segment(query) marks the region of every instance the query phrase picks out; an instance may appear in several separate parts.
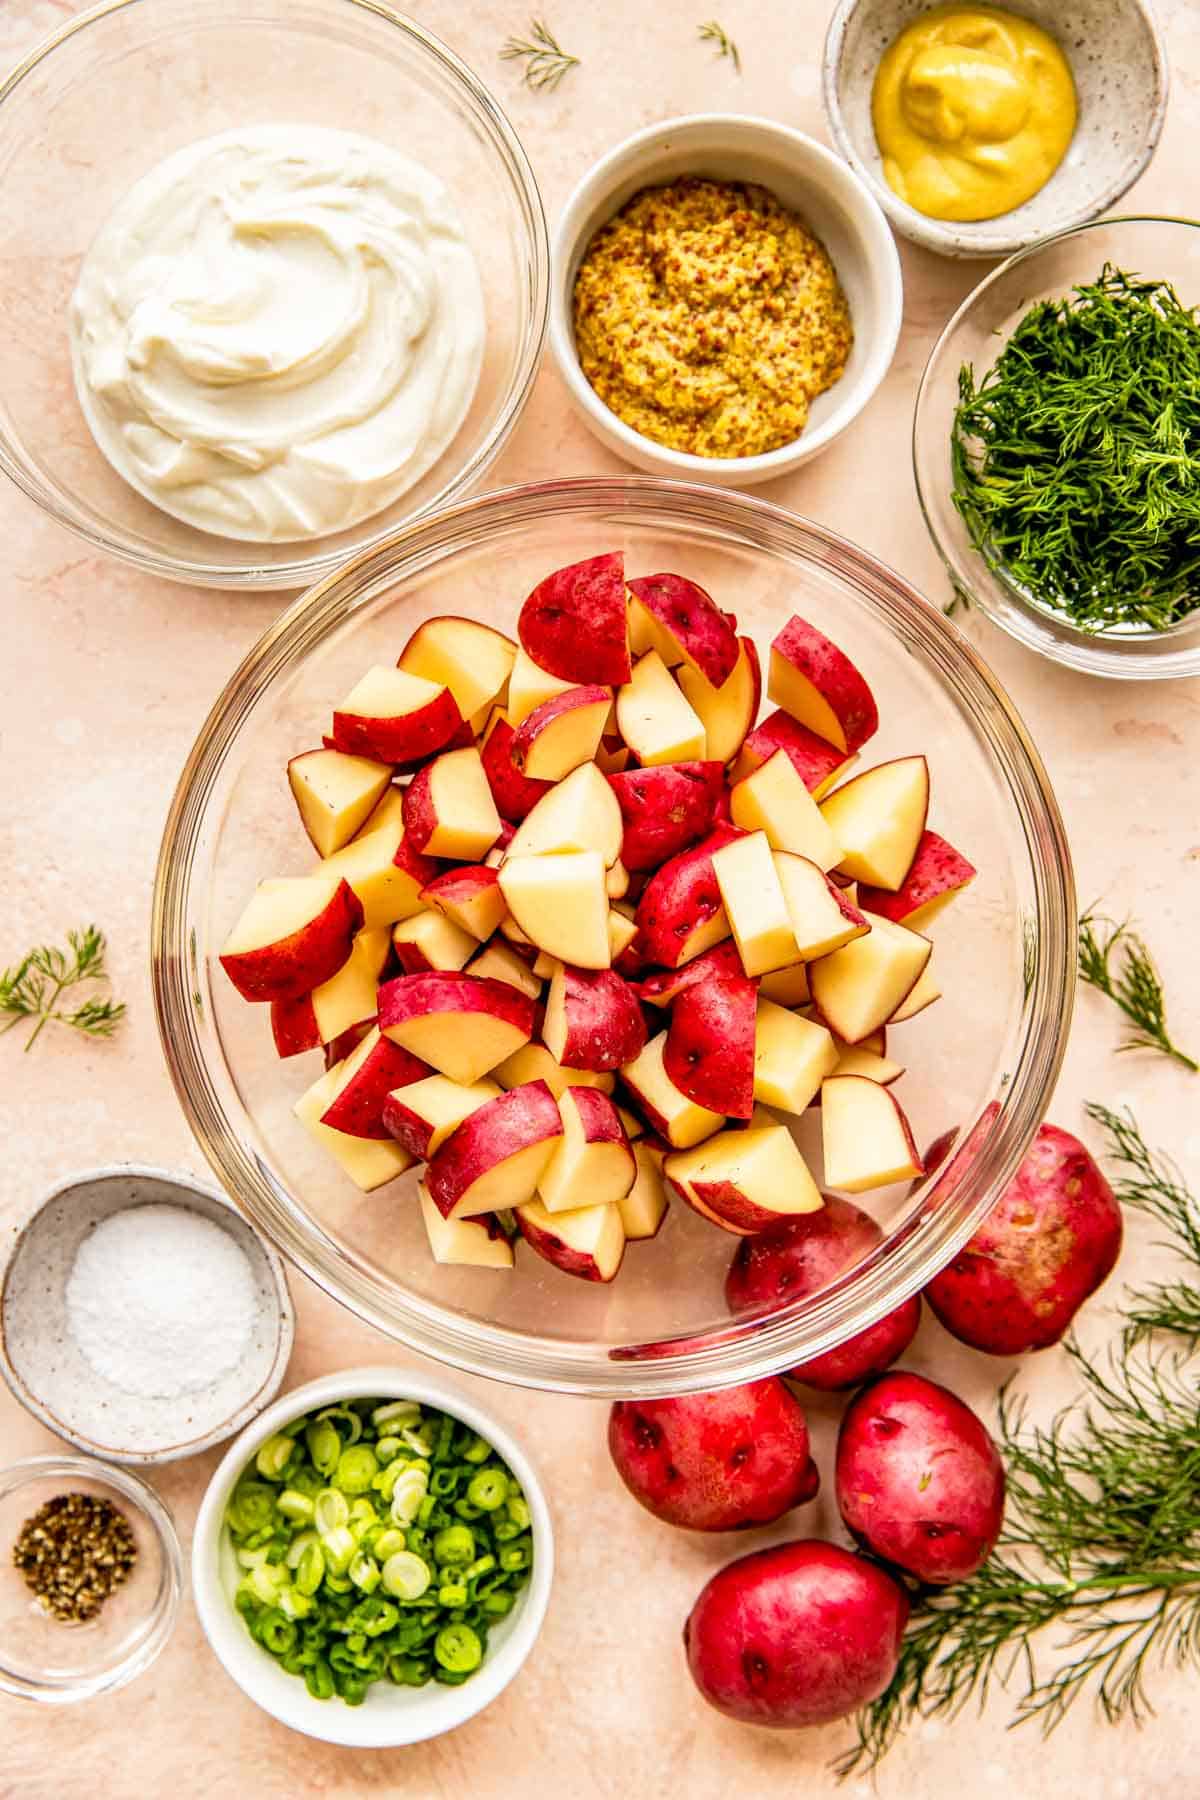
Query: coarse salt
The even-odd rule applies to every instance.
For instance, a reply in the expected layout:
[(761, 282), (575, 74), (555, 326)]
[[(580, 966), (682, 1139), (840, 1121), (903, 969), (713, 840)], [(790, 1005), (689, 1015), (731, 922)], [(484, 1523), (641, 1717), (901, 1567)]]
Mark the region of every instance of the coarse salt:
[(79, 1350), (97, 1374), (125, 1392), (144, 1398), (170, 1398), (209, 1387), (238, 1362), (248, 1347), (258, 1307), (257, 1288), (249, 1260), (232, 1235), (210, 1219), (182, 1207), (159, 1203), (127, 1208), (102, 1220), (82, 1239), (66, 1286), (67, 1324)]

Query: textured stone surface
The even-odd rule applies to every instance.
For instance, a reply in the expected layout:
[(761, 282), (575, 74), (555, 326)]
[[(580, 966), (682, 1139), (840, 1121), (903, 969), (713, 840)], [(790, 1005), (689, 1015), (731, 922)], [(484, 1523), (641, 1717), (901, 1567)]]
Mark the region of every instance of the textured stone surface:
[[(548, 1475), (562, 1561), (545, 1633), (505, 1701), (449, 1739), (406, 1752), (357, 1754), (299, 1741), (244, 1701), (206, 1651), (190, 1604), (156, 1669), (120, 1695), (58, 1715), (0, 1701), (0, 1795), (15, 1800), (138, 1800), (161, 1793), (187, 1800), (295, 1800), (295, 1796), (608, 1800), (714, 1800), (726, 1795), (868, 1799), (866, 1783), (836, 1791), (826, 1763), (847, 1739), (836, 1729), (789, 1737), (738, 1727), (709, 1712), (692, 1692), (678, 1642), (683, 1619), (708, 1571), (789, 1529), (702, 1543), (658, 1525), (630, 1502), (606, 1460), (600, 1404), (490, 1389), (487, 1395)], [(128, 1157), (202, 1172), (159, 1056), (147, 976), (147, 920), (158, 835), (180, 765), (218, 689), (280, 602), (170, 587), (94, 559), (5, 484), (0, 487), (0, 552), (6, 645), (0, 862), (5, 882), (0, 962), (92, 915), (109, 933), (116, 986), (131, 1008), (122, 1036), (107, 1047), (51, 1035), (26, 1059), (15, 1036), (0, 1041), (6, 1155), (0, 1177), (0, 1221), (16, 1219), (36, 1193), (71, 1171)], [(818, 96), (824, 0), (739, 0), (719, 16), (742, 48), (742, 79), (694, 40), (700, 8), (559, 0), (548, 17), (561, 41), (585, 60), (553, 95), (528, 95), (496, 54), (505, 35), (526, 25), (525, 5), (419, 0), (414, 9), (492, 82), (530, 150), (551, 217), (589, 162), (629, 130), (679, 111), (730, 108), (772, 115), (826, 138)], [(1200, 1043), (1200, 980), (1191, 941), (1200, 893), (1200, 827), (1194, 801), (1200, 710), (1198, 686), (1100, 684), (1038, 662), (977, 619), (966, 627), (1012, 692), (1051, 770), (1072, 836), (1081, 898), (1136, 911), (1161, 961), (1180, 1041)], [(984, 1719), (916, 1728), (879, 1774), (879, 1799), (1021, 1794), (1035, 1800), (1086, 1789), (1090, 1800), (1173, 1800), (1194, 1790), (1200, 1743), (1195, 1677), (1154, 1672), (1157, 1720), (1111, 1731), (1082, 1709), (1045, 1746), (1027, 1730), (1005, 1733), (1009, 1709), (998, 1691)], [(901, 350), (880, 395), (829, 453), (765, 493), (859, 539), (941, 601), (945, 584), (915, 506), (907, 442), (914, 386), (937, 329), (980, 274), (902, 245), (908, 294)], [(1132, 1100), (1150, 1141), (1168, 1146), (1200, 1181), (1196, 1079), (1152, 1059), (1113, 1057), (1118, 1023), (1103, 1001), (1083, 995), (1054, 1120), (1080, 1131), (1082, 1099)], [(1129, 210), (1188, 211), (1194, 191), (1192, 132), (1200, 82), (1200, 12), (1186, 0), (1161, 6), (1174, 62), (1174, 103), (1159, 154), (1126, 203)], [(556, 374), (547, 366), (493, 482), (618, 469), (567, 410)], [(289, 1382), (391, 1353), (387, 1344), (294, 1276), (299, 1328)], [(955, 1348), (928, 1319), (909, 1358), (984, 1407), (1009, 1367)], [(8, 0), (0, 9), (0, 64), (76, 9), (70, 0)], [(155, 1476), (186, 1538), (215, 1453)], [(1122, 1268), (1085, 1320), (1089, 1346), (1113, 1332), (1120, 1285), (1145, 1258), (1150, 1233), (1135, 1226)], [(1037, 1413), (1048, 1415), (1071, 1391), (1060, 1352), (1030, 1360), (1020, 1379)], [(3, 1459), (53, 1448), (53, 1440), (4, 1394), (0, 1399)], [(817, 1456), (827, 1471), (836, 1407), (813, 1406)], [(830, 1493), (794, 1521), (802, 1533), (834, 1530)]]

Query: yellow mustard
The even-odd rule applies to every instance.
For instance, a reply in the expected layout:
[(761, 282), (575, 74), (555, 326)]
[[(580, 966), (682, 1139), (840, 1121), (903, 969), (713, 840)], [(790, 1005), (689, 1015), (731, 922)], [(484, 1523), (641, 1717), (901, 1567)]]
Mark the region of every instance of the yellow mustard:
[(1069, 63), (1054, 39), (1031, 21), (991, 6), (938, 5), (911, 23), (884, 54), (877, 72), (872, 99), (873, 123), (887, 181), (900, 198), (929, 217), (957, 221), (982, 220), (1013, 210), (1038, 192), (1058, 167), (1073, 136), (1077, 115), (1076, 93)]

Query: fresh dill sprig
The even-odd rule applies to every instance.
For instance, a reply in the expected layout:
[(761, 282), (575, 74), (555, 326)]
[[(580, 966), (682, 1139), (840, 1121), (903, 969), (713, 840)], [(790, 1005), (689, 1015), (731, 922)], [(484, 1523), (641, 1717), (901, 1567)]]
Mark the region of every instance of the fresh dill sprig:
[(580, 66), (578, 58), (562, 50), (548, 26), (541, 20), (533, 19), (530, 26), (530, 38), (509, 37), (500, 52), (501, 60), (518, 60), (526, 62), (521, 82), (530, 89), (553, 91), (570, 68)]
[(712, 43), (719, 58), (725, 58), (731, 60), (736, 73), (741, 74), (741, 62), (739, 50), (736, 44), (717, 21), (711, 20), (698, 27), (698, 36), (701, 41)]
[(1147, 1048), (1156, 1050), (1194, 1072), (1200, 1071), (1200, 1064), (1172, 1042), (1167, 1027), (1165, 997), (1159, 973), (1143, 940), (1130, 929), (1127, 921), (1119, 924), (1090, 910), (1080, 918), (1078, 929), (1078, 968), (1080, 980), (1108, 996), (1134, 1027), (1118, 1049), (1125, 1051)]
[(0, 1034), (15, 1028), (24, 1018), (37, 1021), (24, 1046), (28, 1053), (48, 1022), (57, 1022), (96, 1038), (111, 1037), (124, 1015), (126, 1007), (104, 996), (90, 995), (71, 1011), (60, 1007), (58, 1002), (71, 990), (83, 984), (107, 982), (104, 934), (94, 925), (67, 932), (68, 951), (49, 945), (32, 948), (18, 963), (0, 973), (0, 1015), (7, 1015)]
[[(885, 1693), (857, 1716), (858, 1740), (836, 1766), (841, 1777), (875, 1767), (914, 1718), (954, 1717), (972, 1700), (982, 1707), (993, 1683), (1021, 1682), (1012, 1724), (1036, 1721), (1044, 1732), (1053, 1731), (1076, 1701), (1090, 1694), (1110, 1723), (1149, 1715), (1148, 1678), (1162, 1664), (1200, 1668), (1200, 1431), (1197, 1426), (1197, 1367), (1192, 1319), (1174, 1308), (1172, 1287), (1132, 1294), (1131, 1328), (1142, 1308), (1145, 1330), (1128, 1330), (1100, 1361), (1067, 1343), (1084, 1398), (1043, 1427), (1029, 1426), (1022, 1403), (1001, 1392), (997, 1437), (1009, 1476), (1006, 1522), (996, 1551), (976, 1576), (950, 1589), (917, 1588), (896, 1674)], [(1132, 1172), (1116, 1189), (1123, 1200), (1157, 1217), (1187, 1261), (1192, 1279), (1200, 1278), (1200, 1213), (1166, 1160), (1148, 1152), (1132, 1117), (1089, 1106), (1089, 1114), (1112, 1133), (1115, 1157)], [(1164, 1348), (1145, 1342), (1147, 1331), (1179, 1332), (1185, 1346)]]
[(1124, 1206), (1145, 1213), (1163, 1227), (1169, 1237), (1160, 1241), (1182, 1250), (1193, 1267), (1192, 1280), (1163, 1283), (1130, 1292), (1125, 1309), (1126, 1335), (1133, 1342), (1155, 1331), (1172, 1333), (1200, 1347), (1200, 1201), (1190, 1193), (1179, 1170), (1167, 1156), (1149, 1151), (1131, 1112), (1115, 1113), (1096, 1102), (1086, 1104), (1087, 1116), (1108, 1134), (1107, 1156), (1122, 1168), (1113, 1185), (1116, 1196)]
[(1097, 281), (1076, 286), (1067, 298), (1038, 302), (1027, 311), (991, 367), (978, 383), (970, 364), (959, 370), (959, 398), (951, 432), (952, 500), (988, 567), (1043, 603), (1067, 614), (1078, 629), (1091, 633), (1121, 626), (1166, 630), (1200, 607), (1200, 320), (1165, 281), (1143, 280), (1106, 263)]

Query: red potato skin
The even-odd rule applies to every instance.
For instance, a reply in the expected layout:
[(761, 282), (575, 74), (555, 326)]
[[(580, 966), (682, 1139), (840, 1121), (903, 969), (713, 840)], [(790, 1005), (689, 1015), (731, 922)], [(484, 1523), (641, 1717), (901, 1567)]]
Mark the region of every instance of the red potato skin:
[(615, 1069), (635, 1059), (647, 1041), (646, 1025), (636, 991), (616, 970), (583, 970), (564, 964), (564, 979), (567, 1036), (560, 1062), (564, 1067), (599, 1073)]
[(712, 826), (718, 801), (724, 786), (724, 769), (719, 762), (693, 761), (634, 769), (607, 777), (620, 805), (624, 829), (620, 860), (630, 872), (654, 870), (701, 838)]
[(1017, 1173), (973, 1237), (926, 1289), (926, 1298), (939, 1321), (960, 1341), (994, 1356), (1016, 1356), (1058, 1343), (1083, 1304), (1101, 1285), (1118, 1261), (1123, 1235), (1122, 1212), (1107, 1181), (1084, 1145), (1067, 1131), (1046, 1123), (1040, 1127)]
[(735, 943), (731, 940), (725, 940), (677, 969), (656, 971), (640, 981), (639, 992), (643, 1001), (660, 1006), (669, 1006), (684, 992), (701, 982), (712, 980), (747, 978)]
[(836, 749), (780, 709), (770, 714), (748, 733), (734, 769), (734, 779), (741, 779), (769, 760), (780, 749), (784, 750), (808, 790), (814, 792), (827, 786), (848, 761), (848, 754)]
[(417, 762), (449, 746), (465, 724), (449, 689), (443, 689), (433, 700), (413, 713), (393, 718), (375, 718), (335, 711), (333, 718), (333, 747), (347, 753), (396, 764)]
[(753, 1110), (757, 991), (758, 983), (742, 974), (731, 972), (709, 975), (687, 986), (674, 1000), (664, 1055), (664, 1070), (676, 1087), (695, 1103), (734, 1119), (749, 1119)]
[[(459, 1128), (447, 1138), (427, 1165), (426, 1189), (443, 1217), (449, 1217), (458, 1201), (481, 1173), (537, 1142), (563, 1135), (559, 1109), (547, 1084), (540, 1080), (518, 1086), (484, 1103), (465, 1122), (469, 1129)], [(482, 1161), (480, 1147), (486, 1144), (486, 1164)]]
[(358, 1070), (320, 1119), (322, 1123), (349, 1135), (367, 1139), (386, 1140), (390, 1135), (383, 1118), (384, 1107), (389, 1093), (433, 1073), (429, 1065), (382, 1036)]
[(321, 1047), (321, 1037), (310, 992), (295, 998), (272, 1000), (270, 1012), (273, 1040), (278, 1056), (283, 1059)]
[(481, 748), (481, 761), (498, 811), (503, 820), (518, 824), (553, 785), (548, 780), (527, 778), (514, 763), (512, 754), (516, 733), (506, 719), (498, 717), (491, 726)]
[(663, 627), (680, 647), (680, 660), (689, 659), (712, 686), (720, 688), (732, 673), (738, 658), (736, 622), (731, 615), (722, 612), (706, 591), (688, 579), (673, 573), (660, 574), (629, 580), (628, 587), (642, 605)]
[(712, 863), (713, 852), (744, 834), (736, 827), (722, 822), (704, 840), (666, 862), (652, 877), (639, 901), (635, 917), (639, 933), (637, 948), (647, 962), (671, 969), (677, 968), (688, 938), (699, 924), (713, 917), (723, 904)]
[(949, 842), (927, 828), (922, 834), (912, 863), (900, 888), (894, 892), (860, 883), (858, 894), (859, 904), (868, 911), (898, 923), (904, 923), (917, 911), (942, 895), (954, 893), (972, 880), (978, 871)]
[(807, 1423), (801, 1405), (778, 1378), (773, 1377), (714, 1393), (616, 1403), (609, 1414), (608, 1445), (616, 1470), (634, 1498), (658, 1519), (681, 1528), (709, 1532), (744, 1529), (773, 1522), (785, 1512), (816, 1497), (820, 1477), (811, 1455)]
[[(734, 1255), (725, 1283), (725, 1299), (733, 1313), (762, 1315), (818, 1293), (859, 1262), (882, 1241), (883, 1233), (876, 1221), (851, 1202), (836, 1195), (825, 1195), (822, 1211), (784, 1219), (759, 1234), (743, 1240)], [(788, 1378), (821, 1391), (838, 1391), (856, 1386), (884, 1372), (905, 1352), (917, 1331), (921, 1313), (920, 1296), (911, 1296), (876, 1324), (856, 1334), (837, 1347), (787, 1371)]]
[(445, 865), (437, 859), (427, 855), (413, 844), (406, 834), (401, 839), (393, 858), (393, 865), (408, 874), (419, 889), (434, 881)]
[(796, 1540), (743, 1556), (716, 1573), (701, 1592), (684, 1627), (683, 1640), (690, 1672), (703, 1698), (723, 1715), (743, 1723), (786, 1729), (824, 1725), (847, 1716), (882, 1694), (894, 1676), (909, 1612), (909, 1598), (898, 1582), (876, 1565), (836, 1545), (817, 1540)]
[(631, 675), (622, 553), (607, 553), (557, 570), (540, 582), (524, 602), (518, 620), (518, 635), (525, 652), (539, 667), (558, 678), (581, 684), (593, 683), (614, 686), (628, 682)]
[(794, 615), (772, 641), (772, 650), (805, 677), (833, 709), (843, 733), (847, 753), (856, 751), (876, 733), (879, 722), (876, 702), (865, 680), (844, 652), (813, 625), (798, 615)]
[(405, 1103), (402, 1085), (399, 1090), (390, 1092), (384, 1099), (381, 1117), (386, 1133), (418, 1160), (427, 1161), (429, 1156), (429, 1145), (434, 1129), (430, 1123), (412, 1111)]
[(430, 972), (400, 976), (383, 984), (378, 991), (378, 1017), (381, 1030), (386, 1034), (390, 1025), (402, 1023), (417, 1015), (438, 1012), (479, 1012), (502, 1018), (529, 1037), (533, 1035), (536, 1007), (531, 999), (506, 983), (489, 978), (451, 972)]
[(258, 949), (220, 955), (220, 964), (241, 996), (252, 1003), (299, 999), (334, 976), (349, 957), (354, 935), (364, 925), (363, 907), (349, 885), (343, 878), (320, 913), (301, 928), (278, 941)]
[(436, 829), (439, 822), (433, 802), (432, 785), (434, 763), (427, 763), (418, 770), (403, 793), (402, 811), (405, 840), (416, 853), (424, 854), (426, 845)]
[(526, 760), (533, 746), (544, 730), (563, 714), (585, 707), (611, 704), (612, 695), (608, 688), (595, 684), (585, 684), (552, 696), (531, 711), (516, 730), (510, 749), (511, 760), (517, 772), (523, 776)]
[(628, 1149), (629, 1141), (616, 1107), (610, 1097), (597, 1089), (574, 1087), (569, 1090), (578, 1114), (586, 1143), (607, 1142), (624, 1144)]
[(373, 1016), (348, 1027), (325, 1046), (324, 1060), (326, 1071), (349, 1056), (377, 1022)]
[[(521, 1237), (534, 1251), (562, 1273), (594, 1283), (604, 1282), (604, 1278), (592, 1257), (571, 1247), (554, 1231), (540, 1228), (533, 1224), (519, 1208), (515, 1216)], [(619, 1266), (608, 1279), (613, 1280), (619, 1271)]]
[(432, 908), (444, 912), (446, 903), (465, 903), (474, 898), (481, 889), (498, 886), (498, 870), (482, 864), (455, 866), (438, 875), (422, 889), (421, 897)]
[(837, 1502), (847, 1528), (872, 1553), (929, 1584), (943, 1586), (968, 1578), (982, 1566), (996, 1543), (1004, 1517), (1005, 1471), (995, 1445), (976, 1413), (949, 1390), (908, 1371), (894, 1371), (882, 1376), (850, 1402), (839, 1429), (836, 1459)]

